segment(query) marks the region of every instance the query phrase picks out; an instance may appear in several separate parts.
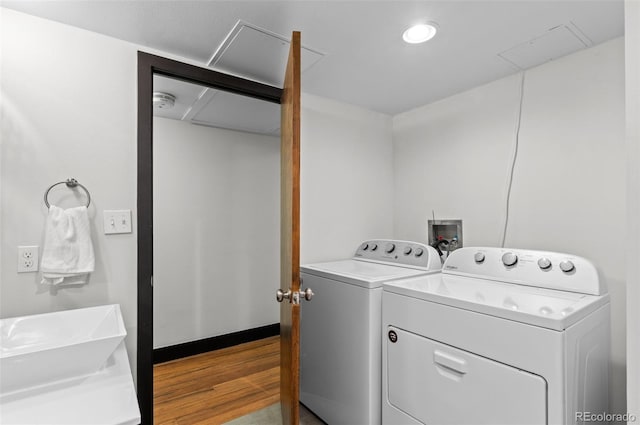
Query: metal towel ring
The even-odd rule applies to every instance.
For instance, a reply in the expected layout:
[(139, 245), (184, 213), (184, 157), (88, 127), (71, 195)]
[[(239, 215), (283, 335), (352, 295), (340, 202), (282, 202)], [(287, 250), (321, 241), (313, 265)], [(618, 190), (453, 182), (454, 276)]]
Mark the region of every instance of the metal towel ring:
[(89, 207), (91, 201), (91, 197), (89, 192), (87, 188), (81, 184), (74, 178), (70, 178), (65, 181), (58, 182), (52, 185), (45, 191), (44, 198), (44, 202), (48, 209), (50, 205), (48, 201), (48, 195), (51, 189), (56, 186), (62, 184), (66, 184), (66, 186), (72, 189), (80, 186), (85, 192), (87, 196), (87, 202), (86, 207)]

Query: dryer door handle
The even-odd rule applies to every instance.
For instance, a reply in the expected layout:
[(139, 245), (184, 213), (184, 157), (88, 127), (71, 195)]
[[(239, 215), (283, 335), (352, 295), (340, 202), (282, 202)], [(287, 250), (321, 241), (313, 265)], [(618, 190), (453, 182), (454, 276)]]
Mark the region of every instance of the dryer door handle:
[(460, 374), (466, 374), (468, 370), (467, 367), (467, 361), (453, 355), (438, 350), (434, 350), (434, 362), (438, 365), (450, 370), (456, 372)]

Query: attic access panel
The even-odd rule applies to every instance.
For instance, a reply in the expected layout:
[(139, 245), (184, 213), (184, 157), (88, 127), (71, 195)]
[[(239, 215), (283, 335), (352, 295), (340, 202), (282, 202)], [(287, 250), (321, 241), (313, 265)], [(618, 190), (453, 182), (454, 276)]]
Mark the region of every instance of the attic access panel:
[(527, 69), (547, 62), (588, 47), (592, 44), (590, 40), (584, 36), (581, 30), (574, 24), (560, 25), (549, 30), (543, 34), (523, 43), (515, 46), (497, 55), (512, 65), (521, 70)]
[(184, 119), (196, 124), (232, 130), (278, 136), (280, 128), (280, 105), (244, 96), (240, 96), (232, 93), (207, 88), (185, 116)]
[[(240, 20), (239, 20), (214, 54), (208, 65), (219, 71), (240, 76), (277, 87), (282, 87), (289, 49), (289, 39), (283, 36)], [(321, 59), (325, 55), (317, 50), (302, 46), (301, 51), (301, 72), (307, 70)]]

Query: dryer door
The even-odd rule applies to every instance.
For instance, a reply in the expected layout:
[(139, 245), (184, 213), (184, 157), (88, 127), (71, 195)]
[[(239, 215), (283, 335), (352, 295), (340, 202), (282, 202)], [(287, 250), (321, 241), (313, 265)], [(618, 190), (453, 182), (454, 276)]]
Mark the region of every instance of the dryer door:
[(546, 424), (546, 382), (541, 377), (495, 361), (390, 326), (386, 331), (395, 333), (386, 338), (388, 389), (389, 403), (406, 414), (425, 424), (461, 424), (466, 423), (494, 425)]

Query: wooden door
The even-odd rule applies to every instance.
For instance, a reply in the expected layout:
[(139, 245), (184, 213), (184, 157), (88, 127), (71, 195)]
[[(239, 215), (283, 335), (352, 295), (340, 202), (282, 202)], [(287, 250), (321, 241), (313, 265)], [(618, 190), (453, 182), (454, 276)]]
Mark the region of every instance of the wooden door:
[[(285, 76), (281, 105), (281, 261), (281, 290), (293, 294), (300, 290), (299, 259), (300, 213), (299, 193), (300, 188), (300, 63), (301, 55), (300, 32), (293, 32)], [(291, 296), (281, 302), (280, 318), (281, 348), (281, 411), (284, 425), (297, 425), (299, 421), (299, 357), (300, 327), (300, 305), (297, 301), (297, 297)]]

